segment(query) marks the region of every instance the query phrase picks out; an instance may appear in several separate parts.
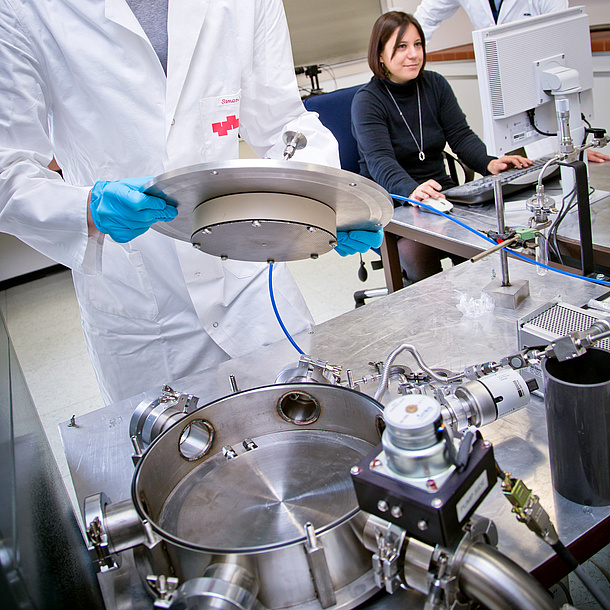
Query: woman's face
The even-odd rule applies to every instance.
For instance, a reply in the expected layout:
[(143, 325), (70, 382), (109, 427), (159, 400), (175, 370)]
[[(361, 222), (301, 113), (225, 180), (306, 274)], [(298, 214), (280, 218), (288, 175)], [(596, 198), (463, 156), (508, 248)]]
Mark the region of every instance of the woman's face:
[[(424, 56), (423, 46), (421, 38), (417, 29), (414, 24), (409, 24), (404, 33), (400, 41), (397, 41), (398, 27), (394, 32), (383, 49), (380, 57), (381, 61), (385, 66), (389, 72), (388, 78), (393, 82), (400, 84), (406, 83), (412, 80), (418, 76), (423, 64)], [(392, 58), (395, 47), (396, 51)]]

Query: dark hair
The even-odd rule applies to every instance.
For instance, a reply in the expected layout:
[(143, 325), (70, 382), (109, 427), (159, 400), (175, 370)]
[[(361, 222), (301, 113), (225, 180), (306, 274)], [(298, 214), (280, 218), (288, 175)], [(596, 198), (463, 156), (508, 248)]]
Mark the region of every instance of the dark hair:
[[(418, 31), (422, 43), (423, 53), (423, 62), (420, 74), (422, 73), (426, 63), (426, 55), (425, 38), (423, 30), (419, 22), (415, 19), (413, 15), (399, 11), (391, 11), (381, 15), (376, 21), (373, 27), (369, 43), (368, 56), (368, 63), (370, 68), (375, 76), (381, 79), (385, 79), (387, 75), (386, 71), (380, 60), (380, 56), (388, 41), (394, 32), (398, 29), (397, 43), (400, 43), (403, 35), (410, 24), (414, 25)], [(391, 56), (393, 57), (396, 51), (396, 46)]]

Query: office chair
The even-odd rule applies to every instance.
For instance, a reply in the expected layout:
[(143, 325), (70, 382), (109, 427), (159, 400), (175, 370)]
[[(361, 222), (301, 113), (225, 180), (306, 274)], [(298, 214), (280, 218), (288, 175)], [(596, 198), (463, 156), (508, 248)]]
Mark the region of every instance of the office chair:
[(351, 106), (354, 95), (363, 85), (358, 85), (351, 87), (337, 90), (333, 92), (318, 94), (305, 98), (303, 102), (306, 109), (317, 113), (322, 124), (330, 130), (338, 141), (339, 147), (340, 164), (342, 169), (359, 174), (359, 155), (356, 141), (352, 133), (351, 124)]
[[(330, 130), (337, 140), (339, 147), (340, 164), (342, 169), (359, 174), (359, 155), (357, 143), (352, 133), (351, 118), (351, 106), (354, 95), (363, 85), (358, 85), (332, 92), (313, 95), (304, 99), (304, 104), (306, 109), (317, 113), (322, 124)], [(369, 290), (357, 291), (354, 296), (356, 307), (363, 305), (365, 298), (387, 294), (387, 289), (375, 289)], [(361, 256), (358, 276), (362, 281), (366, 281), (367, 272)], [(372, 262), (373, 269), (380, 269), (382, 265), (381, 260)], [(375, 252), (380, 253), (378, 248)]]
[(464, 176), (463, 183), (471, 182), (474, 178), (475, 172), (459, 159), (447, 151), (446, 150), (442, 152), (451, 178), (456, 185), (461, 183), (457, 168), (459, 164)]

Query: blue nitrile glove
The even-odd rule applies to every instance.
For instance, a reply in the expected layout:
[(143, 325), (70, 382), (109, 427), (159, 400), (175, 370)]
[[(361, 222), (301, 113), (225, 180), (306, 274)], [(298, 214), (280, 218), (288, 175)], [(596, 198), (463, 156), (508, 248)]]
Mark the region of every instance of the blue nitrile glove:
[(355, 230), (346, 232), (342, 231), (337, 231), (337, 245), (334, 250), (342, 256), (345, 256), (358, 253), (365, 253), (371, 248), (377, 248), (381, 246), (384, 237), (383, 228), (377, 231)]
[(102, 233), (108, 234), (114, 241), (121, 243), (127, 242), (144, 233), (153, 224), (160, 221), (170, 221), (176, 217), (177, 209), (162, 199), (154, 196), (143, 194), (142, 187), (153, 178), (150, 177), (124, 179), (116, 181), (99, 181), (95, 183), (91, 191), (90, 208), (92, 218), (98, 230)]

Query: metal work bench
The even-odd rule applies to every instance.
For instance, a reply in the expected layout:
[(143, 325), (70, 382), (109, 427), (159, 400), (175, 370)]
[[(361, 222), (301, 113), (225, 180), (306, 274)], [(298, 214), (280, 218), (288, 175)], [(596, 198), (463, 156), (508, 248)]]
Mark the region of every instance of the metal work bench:
[[(499, 273), (499, 256), (494, 256), (475, 264), (468, 262), (329, 321), (295, 337), (297, 344), (310, 356), (351, 370), (354, 380), (376, 372), (369, 363), (385, 360), (393, 349), (404, 342), (415, 345), (428, 365), (458, 371), (471, 364), (499, 359), (517, 351), (517, 320), (560, 294), (567, 303), (579, 306), (606, 293), (609, 288), (554, 273), (539, 277), (534, 266), (520, 261), (509, 260), (511, 278), (529, 280), (531, 294), (516, 311), (498, 308), (478, 318), (466, 318), (456, 307), (458, 291), (477, 298), (494, 273)], [(114, 503), (129, 498), (133, 466), (131, 458), (133, 450), (128, 433), (131, 414), (142, 399), (159, 397), (162, 384), (168, 383), (177, 391), (197, 395), (200, 406), (231, 393), (230, 376), (234, 376), (240, 390), (272, 384), (283, 367), (298, 362), (298, 354), (286, 340), (179, 380), (160, 379), (158, 388), (77, 418), (76, 427), (61, 423), (60, 429), (71, 474), (80, 504), (87, 495), (104, 491)], [(571, 502), (556, 494), (551, 483), (544, 406), (542, 399), (533, 397), (528, 407), (480, 429), (484, 437), (494, 443), (496, 458), (501, 467), (524, 481), (538, 496), (556, 525), (560, 538), (582, 562), (605, 546), (610, 538), (610, 507), (586, 507)], [(497, 485), (476, 512), (493, 520), (499, 531), (499, 549), (537, 577), (546, 587), (565, 575), (562, 563), (554, 558), (552, 550), (516, 520)], [(140, 587), (138, 576), (121, 570), (103, 575), (101, 582), (106, 600), (115, 600), (115, 607), (150, 608), (153, 604)], [(402, 355), (395, 363), (417, 368), (409, 355)], [(378, 387), (376, 383), (361, 385), (360, 390), (372, 396)], [(395, 606), (399, 599), (387, 596), (383, 602)], [(388, 391), (383, 402), (393, 398)]]
[[(403, 281), (397, 247), (397, 237), (403, 237), (464, 258), (469, 258), (489, 248), (492, 244), (445, 217), (407, 205), (396, 208), (392, 220), (384, 229), (385, 237), (381, 250), (387, 285), (390, 293), (403, 287)], [(610, 196), (605, 190), (591, 194), (591, 212), (594, 262), (601, 267), (610, 269)], [(498, 229), (494, 202), (488, 204), (472, 206), (455, 205), (451, 213), (453, 217), (470, 227), (484, 233), (490, 230), (494, 231)], [(577, 209), (573, 209), (560, 226), (558, 241), (562, 254), (578, 261), (580, 254), (580, 244)], [(529, 191), (506, 199), (506, 226), (525, 227), (531, 214), (525, 207), (525, 200), (534, 193)], [(558, 183), (553, 183), (545, 188), (545, 193), (554, 198), (558, 207), (561, 203), (562, 193)]]

